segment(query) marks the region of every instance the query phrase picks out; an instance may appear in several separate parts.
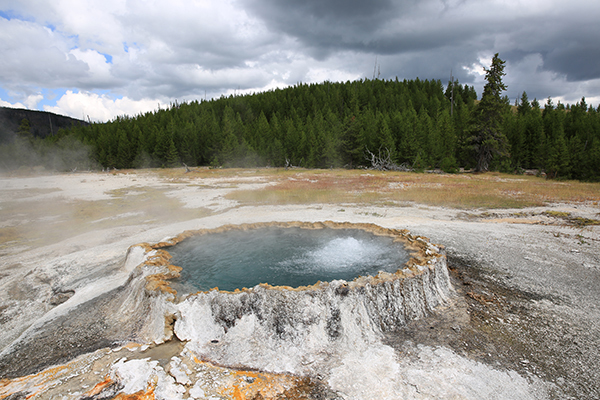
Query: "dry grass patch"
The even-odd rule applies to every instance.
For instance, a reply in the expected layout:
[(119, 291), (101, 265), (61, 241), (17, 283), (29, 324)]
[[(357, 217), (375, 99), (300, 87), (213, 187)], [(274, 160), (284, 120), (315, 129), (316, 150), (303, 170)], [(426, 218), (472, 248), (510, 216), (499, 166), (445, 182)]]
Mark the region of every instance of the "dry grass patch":
[(258, 190), (240, 190), (230, 193), (227, 197), (245, 204), (299, 204), (320, 203), (324, 204), (347, 203), (365, 204), (369, 203), (411, 202), (427, 205), (469, 209), (480, 208), (518, 208), (543, 205), (555, 202), (600, 202), (600, 184), (571, 181), (566, 182), (550, 181), (541, 178), (526, 176), (525, 177), (495, 173), (479, 174), (459, 174), (455, 175), (365, 171), (355, 170), (323, 170), (266, 174), (277, 184)]
[[(221, 168), (194, 167), (188, 172), (183, 168), (165, 168), (141, 170), (142, 171), (151, 173), (170, 182), (178, 182), (182, 183), (197, 179), (242, 179), (245, 177), (252, 177), (259, 178), (265, 176), (271, 176), (287, 172), (283, 169), (274, 169), (268, 168), (252, 169), (230, 168), (223, 169)], [(130, 173), (136, 173), (136, 170), (131, 170)]]
[(360, 203), (371, 202), (380, 200), (378, 193), (386, 190), (387, 182), (386, 178), (369, 175), (331, 173), (316, 173), (312, 172), (305, 172), (282, 173), (270, 175), (271, 180), (278, 183), (259, 190), (240, 190), (230, 193), (225, 197), (247, 204), (305, 204), (318, 203), (322, 204), (333, 203)]

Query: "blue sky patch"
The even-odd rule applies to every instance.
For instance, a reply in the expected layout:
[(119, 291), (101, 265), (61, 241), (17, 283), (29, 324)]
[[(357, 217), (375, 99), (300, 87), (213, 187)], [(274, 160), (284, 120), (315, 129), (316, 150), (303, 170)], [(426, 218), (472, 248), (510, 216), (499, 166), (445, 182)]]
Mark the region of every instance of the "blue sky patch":
[(113, 56), (108, 54), (102, 53), (99, 54), (103, 55), (106, 60), (107, 63), (112, 64), (113, 57), (111, 57)]
[(30, 16), (29, 18), (19, 14), (12, 10), (0, 10), (0, 17), (9, 21), (14, 19), (19, 20), (31, 22), (32, 22), (36, 21), (32, 18)]
[(7, 91), (4, 88), (0, 87), (0, 100), (12, 102), (10, 96), (9, 96)]
[(42, 89), (41, 93), (44, 97), (38, 104), (38, 110), (44, 110), (44, 106), (49, 106), (51, 107), (56, 106), (57, 101), (66, 93), (67, 89), (61, 88), (55, 89)]

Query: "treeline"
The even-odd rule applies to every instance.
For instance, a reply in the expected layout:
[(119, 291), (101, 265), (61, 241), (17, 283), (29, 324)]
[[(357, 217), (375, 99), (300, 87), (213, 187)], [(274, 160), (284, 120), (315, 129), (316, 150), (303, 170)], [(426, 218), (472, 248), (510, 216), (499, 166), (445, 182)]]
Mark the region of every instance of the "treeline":
[(504, 118), (503, 130), (510, 144), (510, 155), (499, 160), (499, 169), (506, 171), (522, 168), (536, 168), (547, 173), (551, 178), (570, 178), (582, 180), (600, 180), (600, 106), (595, 109), (587, 105), (584, 98), (574, 105), (553, 104), (552, 99), (548, 98), (542, 109), (535, 98), (530, 104), (525, 91), (520, 100)]
[[(440, 80), (381, 80), (377, 79), (341, 83), (303, 84), (252, 95), (222, 97), (215, 100), (175, 104), (168, 108), (132, 117), (120, 117), (110, 122), (74, 127), (44, 139), (44, 146), (72, 146), (75, 141), (88, 148), (91, 160), (104, 168), (123, 168), (191, 166), (209, 166), (244, 167), (267, 166), (279, 167), (289, 165), (311, 168), (370, 167), (366, 152), (388, 151), (394, 162), (419, 170), (437, 167), (452, 173), (461, 167), (468, 169), (476, 167), (473, 139), (476, 135), (473, 119), (478, 106), (477, 95), (473, 87), (455, 82), (444, 87)], [(542, 108), (536, 100), (530, 102), (525, 92), (517, 105), (511, 106), (505, 96), (501, 130), (508, 142), (508, 151), (491, 159), (490, 169), (516, 173), (530, 168), (545, 171), (549, 177), (600, 180), (600, 110), (587, 106), (584, 99), (574, 105), (553, 104), (550, 98)]]
[(93, 156), (102, 166), (121, 168), (152, 166), (208, 165), (213, 166), (278, 166), (290, 165), (311, 168), (347, 167), (352, 168), (368, 165), (365, 155), (366, 148), (375, 152), (382, 148), (388, 149), (397, 162), (415, 164), (420, 168), (440, 164), (445, 157), (453, 157), (459, 140), (454, 131), (463, 131), (468, 124), (469, 114), (476, 98), (475, 89), (460, 85), (455, 86), (454, 116), (450, 117), (450, 102), (440, 81), (400, 81), (368, 80), (342, 83), (300, 84), (290, 88), (251, 95), (223, 97), (215, 100), (177, 104), (169, 108), (131, 118), (119, 118), (106, 124), (93, 124), (90, 128), (76, 129), (69, 132), (93, 148)]

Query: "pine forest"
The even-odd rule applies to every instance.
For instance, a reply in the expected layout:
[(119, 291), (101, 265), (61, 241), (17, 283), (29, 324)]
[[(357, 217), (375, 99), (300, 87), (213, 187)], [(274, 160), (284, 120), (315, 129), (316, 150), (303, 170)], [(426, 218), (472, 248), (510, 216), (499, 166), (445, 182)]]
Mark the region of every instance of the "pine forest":
[[(397, 165), (416, 171), (437, 169), (456, 173), (460, 168), (520, 173), (526, 170), (536, 170), (550, 178), (592, 180), (600, 180), (600, 108), (588, 107), (584, 99), (573, 105), (554, 104), (550, 97), (542, 105), (535, 99), (530, 101), (525, 93), (513, 104), (496, 90), (495, 136), (481, 137), (478, 132), (487, 129), (477, 121), (486, 118), (486, 89), (480, 101), (473, 87), (453, 81), (444, 86), (440, 80), (417, 80), (364, 80), (334, 83), (306, 84), (261, 93), (182, 103), (133, 117), (119, 117), (109, 122), (75, 126), (68, 130), (63, 129), (44, 139), (36, 139), (27, 134), (27, 126), (20, 128), (17, 140), (0, 148), (2, 159), (16, 163), (53, 162), (62, 152), (73, 158), (67, 168), (88, 168), (92, 165), (105, 168), (179, 167), (183, 166), (244, 167), (366, 168), (372, 167), (369, 155), (384, 156)], [(26, 141), (35, 151), (35, 155), (23, 155)]]

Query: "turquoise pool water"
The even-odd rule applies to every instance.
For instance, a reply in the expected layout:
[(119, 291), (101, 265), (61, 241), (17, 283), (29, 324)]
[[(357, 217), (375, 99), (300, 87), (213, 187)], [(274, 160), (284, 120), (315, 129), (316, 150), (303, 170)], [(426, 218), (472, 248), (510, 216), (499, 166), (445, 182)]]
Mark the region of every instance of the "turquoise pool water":
[(252, 287), (260, 283), (266, 283), (276, 286), (282, 285), (294, 287), (314, 284), (318, 281), (329, 281), (339, 279), (350, 281), (359, 276), (376, 275), (379, 271), (394, 272), (409, 260), (409, 254), (401, 243), (393, 243), (393, 238), (376, 236), (370, 233), (356, 229), (323, 229), (315, 230), (296, 228), (260, 228), (246, 231), (233, 230), (191, 237), (168, 249), (172, 257), (171, 264), (183, 267), (180, 278), (173, 283), (179, 293), (187, 293), (217, 287), (221, 290), (233, 291), (237, 288)]

